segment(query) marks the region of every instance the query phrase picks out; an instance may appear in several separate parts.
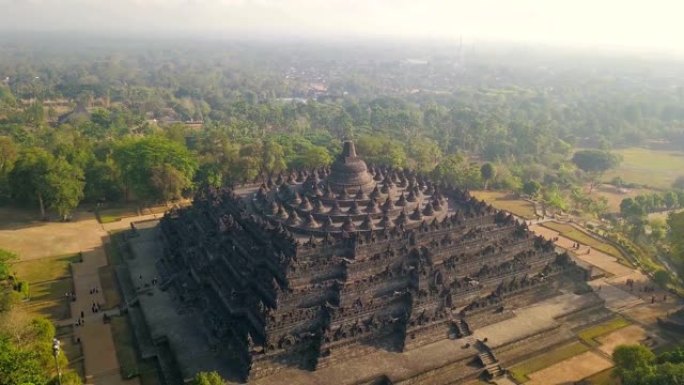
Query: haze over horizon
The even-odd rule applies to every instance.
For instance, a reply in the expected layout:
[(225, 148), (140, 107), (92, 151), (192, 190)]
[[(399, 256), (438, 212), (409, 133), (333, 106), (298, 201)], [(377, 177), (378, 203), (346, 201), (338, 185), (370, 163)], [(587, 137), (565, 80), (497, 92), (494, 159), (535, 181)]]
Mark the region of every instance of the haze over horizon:
[(667, 53), (684, 53), (684, 25), (677, 20), (684, 10), (684, 3), (672, 0), (632, 1), (607, 0), (599, 2), (589, 0), (554, 2), (539, 0), (504, 1), (488, 0), (478, 2), (427, 0), (422, 1), (400, 0), (326, 0), (116, 0), (0, 0), (0, 31), (71, 31), (95, 31), (105, 33), (147, 35), (204, 34), (215, 37), (366, 38), (395, 38), (491, 40), (633, 50), (661, 51)]

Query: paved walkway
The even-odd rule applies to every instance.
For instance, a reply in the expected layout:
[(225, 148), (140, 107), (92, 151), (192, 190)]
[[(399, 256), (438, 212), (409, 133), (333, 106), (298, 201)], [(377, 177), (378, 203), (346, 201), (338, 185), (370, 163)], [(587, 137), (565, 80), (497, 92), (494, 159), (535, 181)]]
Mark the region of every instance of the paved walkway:
[[(70, 304), (72, 318), (58, 322), (60, 325), (67, 324), (76, 325), (82, 310), (85, 317), (85, 325), (74, 327), (74, 338), (80, 338), (84, 359), (86, 384), (121, 385), (139, 385), (139, 379), (124, 380), (121, 376), (110, 325), (103, 322), (101, 312), (94, 313), (90, 310), (94, 302), (107, 307), (102, 290), (98, 269), (108, 264), (103, 245), (109, 241), (108, 231), (129, 228), (131, 222), (153, 219), (162, 215), (155, 214), (126, 218), (121, 221), (103, 225), (98, 222), (92, 212), (77, 212), (74, 216), (74, 221), (68, 223), (28, 221), (23, 220), (3, 225), (0, 229), (0, 246), (17, 253), (23, 261), (65, 254), (83, 253), (83, 262), (72, 264), (73, 281), (76, 300)], [(98, 293), (91, 294), (92, 288), (98, 288)]]
[[(638, 343), (650, 338), (657, 343), (662, 342), (657, 335), (651, 335), (643, 325), (655, 324), (655, 318), (664, 314), (678, 306), (678, 300), (657, 289), (653, 292), (644, 292), (643, 287), (655, 287), (648, 277), (638, 270), (620, 264), (616, 258), (581, 244), (578, 250), (573, 248), (575, 241), (565, 237), (550, 229), (537, 225), (533, 225), (529, 228), (537, 234), (549, 239), (555, 239), (556, 245), (569, 251), (575, 258), (609, 273), (609, 277), (598, 278), (588, 282), (594, 291), (605, 301), (606, 307), (636, 323), (600, 338), (601, 347), (555, 364), (549, 367), (528, 375), (531, 380), (525, 384), (569, 384), (613, 366), (608, 358), (617, 345), (628, 343)], [(633, 289), (627, 286), (627, 280), (633, 281)], [(656, 299), (656, 303), (651, 303), (651, 298)]]
[(475, 330), (473, 336), (480, 340), (488, 339), (488, 347), (495, 348), (538, 333), (558, 325), (556, 318), (580, 309), (585, 307), (595, 300), (595, 297), (569, 293), (550, 298), (530, 306), (515, 310), (515, 317), (480, 328)]
[(633, 273), (634, 269), (624, 265), (620, 264), (616, 258), (593, 248), (589, 248), (588, 246), (581, 244), (579, 249), (574, 249), (573, 246), (577, 242), (561, 235), (555, 231), (545, 227), (537, 225), (533, 225), (529, 228), (535, 233), (542, 236), (547, 239), (559, 238), (555, 242), (556, 245), (571, 252), (578, 259), (597, 267), (606, 272), (618, 277), (628, 275)]

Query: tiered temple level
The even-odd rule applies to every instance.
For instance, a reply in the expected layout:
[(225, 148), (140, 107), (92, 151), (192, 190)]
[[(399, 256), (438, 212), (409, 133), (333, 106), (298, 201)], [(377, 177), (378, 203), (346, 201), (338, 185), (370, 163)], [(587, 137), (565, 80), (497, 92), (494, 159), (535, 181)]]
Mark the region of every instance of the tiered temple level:
[(213, 346), (231, 351), (237, 371), (245, 378), (273, 374), (285, 365), (311, 370), (379, 348), (397, 352), (444, 339), (461, 337), (470, 333), (467, 317), (485, 309), (505, 311), (507, 299), (546, 284), (562, 271), (575, 268), (567, 255), (557, 255), (552, 244), (536, 237), (510, 215), (496, 210), (457, 188), (435, 184), (415, 173), (378, 167), (369, 168), (355, 153), (353, 143), (346, 141), (344, 151), (330, 168), (280, 175), (258, 187), (204, 191), (196, 197), (193, 206), (170, 213), (160, 222), (165, 246), (164, 271), (171, 272), (166, 279), (183, 303), (197, 310)]

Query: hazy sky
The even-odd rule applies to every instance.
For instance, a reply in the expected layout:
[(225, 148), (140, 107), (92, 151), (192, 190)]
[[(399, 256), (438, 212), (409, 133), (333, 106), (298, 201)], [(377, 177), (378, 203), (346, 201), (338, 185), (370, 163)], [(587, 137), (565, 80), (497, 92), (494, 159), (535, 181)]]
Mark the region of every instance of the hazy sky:
[(102, 30), (124, 32), (205, 32), (225, 36), (269, 35), (302, 37), (347, 36), (442, 38), (472, 38), (537, 42), (569, 43), (592, 46), (601, 45), (648, 48), (681, 52), (684, 48), (684, 0), (375, 0), (0, 0), (0, 30)]

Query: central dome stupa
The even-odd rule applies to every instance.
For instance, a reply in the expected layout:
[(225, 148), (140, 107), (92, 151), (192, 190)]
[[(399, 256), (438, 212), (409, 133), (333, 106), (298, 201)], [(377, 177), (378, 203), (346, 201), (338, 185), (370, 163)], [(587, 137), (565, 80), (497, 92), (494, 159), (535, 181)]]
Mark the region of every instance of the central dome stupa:
[(360, 189), (366, 191), (370, 191), (374, 187), (373, 178), (369, 172), (366, 163), (356, 154), (356, 150), (353, 142), (348, 140), (343, 143), (343, 151), (336, 159), (332, 165), (328, 181), (330, 188), (337, 192), (344, 190), (353, 191)]

